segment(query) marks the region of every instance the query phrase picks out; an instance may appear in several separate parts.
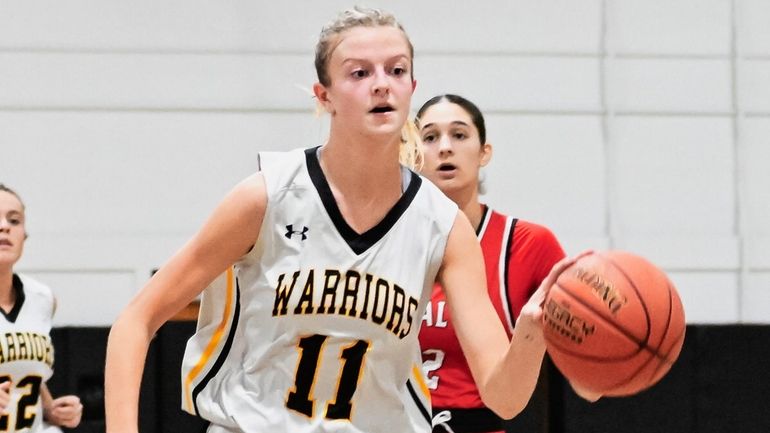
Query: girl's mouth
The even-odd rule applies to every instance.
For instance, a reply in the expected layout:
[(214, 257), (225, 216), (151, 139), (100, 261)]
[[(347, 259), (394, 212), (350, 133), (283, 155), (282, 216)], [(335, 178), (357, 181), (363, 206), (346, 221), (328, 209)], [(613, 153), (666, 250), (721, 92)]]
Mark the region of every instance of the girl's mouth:
[(370, 110), (370, 113), (378, 114), (391, 112), (395, 110), (389, 105), (380, 105)]

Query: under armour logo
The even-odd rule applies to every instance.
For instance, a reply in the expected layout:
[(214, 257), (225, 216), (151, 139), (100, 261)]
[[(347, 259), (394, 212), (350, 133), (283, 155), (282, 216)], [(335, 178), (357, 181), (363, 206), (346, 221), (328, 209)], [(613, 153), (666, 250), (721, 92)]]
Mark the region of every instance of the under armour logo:
[(286, 231), (285, 236), (285, 237), (289, 239), (291, 239), (292, 235), (300, 235), (303, 241), (307, 239), (307, 235), (305, 234), (309, 231), (309, 227), (303, 226), (301, 231), (297, 230), (294, 230), (293, 224), (290, 224), (286, 226), (287, 233)]

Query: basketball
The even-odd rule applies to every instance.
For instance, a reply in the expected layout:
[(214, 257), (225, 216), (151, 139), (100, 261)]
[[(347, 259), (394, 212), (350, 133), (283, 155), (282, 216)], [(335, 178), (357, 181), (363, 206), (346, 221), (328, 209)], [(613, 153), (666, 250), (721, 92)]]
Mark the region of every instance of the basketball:
[(544, 330), (548, 352), (554, 364), (573, 385), (606, 396), (626, 396), (633, 395), (654, 385), (667, 373), (678, 357), (684, 341), (685, 329), (684, 310), (677, 291), (664, 272), (644, 258), (625, 251), (603, 251), (590, 254), (581, 258), (561, 274), (546, 297), (543, 308)]

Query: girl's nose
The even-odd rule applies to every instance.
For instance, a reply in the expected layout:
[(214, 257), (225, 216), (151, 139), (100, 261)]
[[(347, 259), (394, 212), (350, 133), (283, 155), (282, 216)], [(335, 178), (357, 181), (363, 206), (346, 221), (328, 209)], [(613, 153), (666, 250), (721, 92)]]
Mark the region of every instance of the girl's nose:
[(374, 71), (374, 80), (373, 84), (372, 91), (375, 95), (387, 94), (389, 90), (389, 83), (386, 74), (382, 71)]
[(439, 151), (442, 153), (452, 152), (452, 144), (450, 138), (446, 135), (441, 135), (440, 139), (439, 140)]

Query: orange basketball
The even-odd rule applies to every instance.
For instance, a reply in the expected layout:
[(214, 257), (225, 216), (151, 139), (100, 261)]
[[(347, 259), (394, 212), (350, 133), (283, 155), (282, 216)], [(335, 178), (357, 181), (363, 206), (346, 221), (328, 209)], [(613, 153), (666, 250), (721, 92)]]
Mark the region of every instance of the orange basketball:
[(589, 391), (607, 396), (626, 396), (635, 394), (657, 383), (669, 370), (679, 355), (684, 340), (685, 330), (684, 310), (676, 289), (665, 274), (657, 267), (642, 257), (624, 251), (604, 251), (584, 256), (561, 274), (545, 300), (543, 320), (548, 353), (556, 366), (572, 384)]

